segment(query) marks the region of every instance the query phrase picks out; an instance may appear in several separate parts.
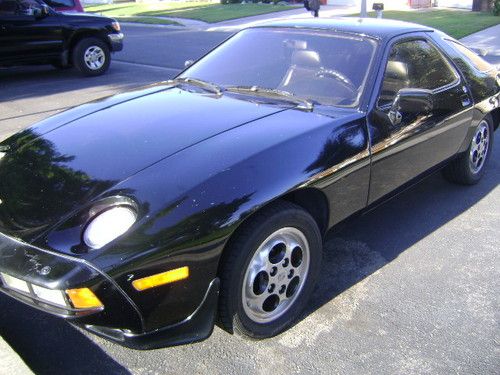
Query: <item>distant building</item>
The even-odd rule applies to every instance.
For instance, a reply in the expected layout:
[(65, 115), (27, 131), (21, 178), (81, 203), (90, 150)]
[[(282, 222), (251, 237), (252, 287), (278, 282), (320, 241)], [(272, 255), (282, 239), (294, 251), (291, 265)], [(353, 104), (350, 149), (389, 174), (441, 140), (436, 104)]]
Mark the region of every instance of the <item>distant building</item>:
[[(387, 1), (379, 0), (367, 0), (367, 9), (370, 10), (372, 9), (372, 4), (375, 2), (383, 2), (386, 9), (398, 8), (402, 8), (410, 6), (417, 8), (424, 7), (428, 7), (432, 6), (432, 0), (385, 0)], [(361, 6), (361, 0), (327, 0), (327, 3), (330, 5)]]
[[(367, 4), (366, 8), (371, 11), (373, 3), (384, 3), (386, 8), (391, 7), (401, 8), (402, 7), (408, 6), (408, 0), (392, 0), (388, 1), (378, 0), (367, 0), (366, 3)], [(329, 5), (334, 5), (361, 6), (361, 0), (327, 0)]]
[(468, 9), (472, 9), (473, 0), (437, 0), (437, 5), (441, 7), (452, 7)]
[[(467, 9), (472, 9), (473, 0), (384, 0), (367, 0), (367, 9), (371, 11), (373, 2), (383, 2), (386, 9), (409, 7), (414, 8), (424, 8), (433, 6), (446, 7), (451, 7)], [(325, 0), (327, 4), (332, 5), (361, 6), (361, 0)]]

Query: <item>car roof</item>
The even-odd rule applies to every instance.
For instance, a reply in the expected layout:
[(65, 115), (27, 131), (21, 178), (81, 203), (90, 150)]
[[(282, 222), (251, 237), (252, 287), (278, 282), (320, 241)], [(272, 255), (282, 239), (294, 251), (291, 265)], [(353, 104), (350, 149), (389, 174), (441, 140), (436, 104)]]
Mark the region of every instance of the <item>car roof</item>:
[(328, 30), (366, 35), (381, 39), (391, 38), (395, 36), (411, 32), (428, 31), (433, 31), (433, 29), (422, 25), (400, 21), (385, 19), (367, 18), (345, 17), (335, 17), (331, 18), (300, 19), (286, 20), (279, 20), (263, 23), (254, 27), (272, 27), (295, 28), (302, 28), (324, 30)]

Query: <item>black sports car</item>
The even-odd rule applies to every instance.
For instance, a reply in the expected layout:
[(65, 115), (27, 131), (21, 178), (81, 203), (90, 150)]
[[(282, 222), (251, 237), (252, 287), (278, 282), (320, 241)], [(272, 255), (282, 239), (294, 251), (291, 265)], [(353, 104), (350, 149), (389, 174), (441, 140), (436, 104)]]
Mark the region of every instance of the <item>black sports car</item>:
[(294, 323), (311, 294), (321, 263), (322, 237), (329, 228), (356, 212), (380, 202), (435, 170), (442, 168), (446, 179), (463, 184), (475, 184), (485, 171), (500, 116), (498, 71), (457, 41), (436, 30), (417, 25), (383, 20), (342, 18), (271, 23), (241, 31), (169, 81), (80, 106), (50, 118), (0, 143), (0, 290), (36, 308), (58, 315), (88, 330), (126, 346), (144, 349), (198, 341), (210, 336), (216, 317), (226, 329), (260, 339), (278, 334)]

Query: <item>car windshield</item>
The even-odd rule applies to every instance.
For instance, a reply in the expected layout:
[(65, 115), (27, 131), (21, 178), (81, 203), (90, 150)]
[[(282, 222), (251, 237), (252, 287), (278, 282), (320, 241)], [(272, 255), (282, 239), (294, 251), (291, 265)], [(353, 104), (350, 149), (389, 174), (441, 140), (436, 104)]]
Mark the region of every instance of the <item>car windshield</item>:
[(212, 83), (227, 90), (245, 95), (287, 94), (316, 104), (352, 107), (357, 106), (363, 89), (376, 46), (375, 40), (358, 36), (315, 30), (301, 30), (281, 28), (255, 28), (240, 32), (184, 72), (180, 77), (200, 80)]

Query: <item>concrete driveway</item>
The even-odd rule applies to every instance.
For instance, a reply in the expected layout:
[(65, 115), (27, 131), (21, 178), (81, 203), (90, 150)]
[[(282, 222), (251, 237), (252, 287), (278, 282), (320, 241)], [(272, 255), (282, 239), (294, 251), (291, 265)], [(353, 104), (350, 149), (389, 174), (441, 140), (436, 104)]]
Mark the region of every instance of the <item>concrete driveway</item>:
[[(257, 342), (243, 340), (216, 328), (212, 337), (202, 343), (144, 352), (127, 349), (80, 331), (62, 321), (0, 295), (0, 334), (24, 359), (36, 374), (194, 374), (265, 374), (372, 373), (433, 373), (496, 374), (500, 367), (499, 357), (500, 233), (500, 153), (497, 139), (486, 176), (477, 186), (469, 187), (451, 185), (436, 174), (388, 203), (361, 217), (351, 219), (330, 232), (325, 242), (323, 266), (319, 283), (306, 314), (298, 325), (276, 338)], [(108, 75), (84, 80), (71, 71), (58, 72), (50, 67), (17, 68), (0, 71), (0, 139), (63, 108), (129, 88), (169, 78), (180, 68), (185, 59), (198, 57), (229, 34), (188, 31), (173, 31), (161, 28), (125, 27), (127, 47), (123, 53), (117, 54)]]

